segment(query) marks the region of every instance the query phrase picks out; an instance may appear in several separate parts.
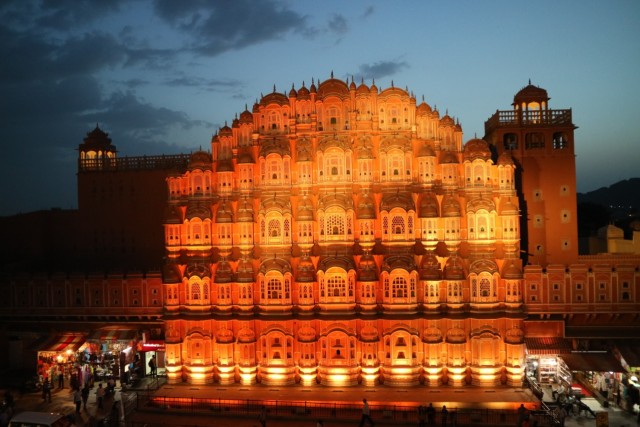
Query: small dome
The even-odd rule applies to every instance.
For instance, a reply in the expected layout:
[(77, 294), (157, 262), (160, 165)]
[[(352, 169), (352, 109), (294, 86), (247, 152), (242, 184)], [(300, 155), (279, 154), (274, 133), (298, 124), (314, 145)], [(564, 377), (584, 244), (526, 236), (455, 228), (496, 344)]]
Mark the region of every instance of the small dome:
[(368, 94), (370, 93), (370, 89), (364, 83), (364, 81), (363, 80), (359, 86), (358, 86), (357, 90), (357, 94)]
[(509, 151), (504, 151), (504, 152), (500, 154), (497, 160), (497, 164), (499, 165), (508, 166), (514, 166), (515, 164), (513, 158), (510, 153)]
[(237, 222), (253, 222), (254, 218), (254, 213), (252, 204), (246, 199), (244, 199), (238, 203)]
[(237, 160), (238, 165), (239, 164), (255, 164), (255, 162), (252, 155), (249, 151), (244, 151), (240, 153), (239, 154)]
[(502, 202), (500, 206), (500, 215), (517, 215), (519, 214), (519, 210), (517, 206), (511, 201), (511, 198), (508, 198)]
[(95, 130), (87, 133), (85, 138), (83, 139), (84, 143), (80, 145), (80, 151), (94, 150), (95, 151), (101, 150), (104, 151), (116, 151), (116, 147), (110, 143), (113, 141), (109, 138), (109, 134), (105, 132), (96, 124)]
[(233, 212), (231, 207), (226, 202), (222, 202), (222, 203), (218, 208), (216, 214), (216, 223), (233, 223)]
[(285, 106), (289, 105), (289, 99), (284, 95), (280, 93), (274, 91), (274, 92), (267, 95), (263, 97), (260, 101), (260, 105), (265, 106), (272, 104), (280, 105), (281, 106)]
[(301, 258), (298, 267), (296, 277), (297, 282), (303, 282), (307, 283), (315, 281), (316, 273), (315, 268), (311, 260), (308, 256), (306, 256)]
[(433, 149), (429, 144), (425, 142), (420, 148), (417, 157), (435, 157), (436, 155)]
[(367, 282), (373, 282), (378, 280), (377, 266), (373, 257), (371, 254), (364, 254), (360, 259), (358, 266), (358, 281)]
[(243, 258), (238, 263), (236, 278), (238, 282), (247, 283), (254, 281), (254, 275), (253, 266), (249, 259)]
[(309, 99), (309, 89), (306, 88), (303, 81), (303, 85), (302, 86), (298, 91), (297, 96), (298, 94), (298, 99)]
[(448, 280), (465, 280), (465, 274), (464, 269), (458, 257), (456, 256), (452, 256), (447, 260), (444, 272), (444, 278)]
[(233, 119), (232, 124), (232, 128), (239, 128), (239, 121), (237, 117)]
[(453, 152), (449, 151), (445, 151), (442, 155), (441, 159), (440, 160), (440, 164), (458, 164), (459, 162), (457, 157)]
[(447, 114), (440, 119), (440, 122), (441, 126), (448, 127), (446, 126), (453, 127), (456, 125), (453, 119)]
[(356, 216), (358, 220), (367, 219), (376, 219), (376, 214), (375, 203), (373, 197), (368, 193), (364, 193), (360, 198), (357, 208)]
[(356, 90), (356, 86), (353, 80), (353, 78), (351, 82), (349, 85), (349, 89), (352, 90)]
[(216, 172), (233, 172), (234, 170), (233, 165), (231, 159), (218, 160), (216, 168)]
[(210, 277), (210, 271), (208, 265), (202, 262), (197, 262), (199, 261), (195, 260), (190, 262), (186, 269), (185, 274), (185, 278), (190, 278), (196, 276), (201, 278)]
[(375, 159), (372, 148), (370, 146), (366, 145), (361, 147), (357, 150), (357, 158), (360, 159)]
[(231, 137), (232, 135), (232, 130), (225, 122), (225, 125), (219, 130), (218, 135), (221, 137)]
[(289, 92), (289, 97), (292, 98), (296, 98), (297, 96), (297, 94), (296, 89), (295, 91), (293, 84), (292, 87), (290, 91)]
[(203, 220), (212, 218), (211, 208), (205, 203), (201, 203), (192, 199), (187, 206), (185, 217), (186, 220), (191, 220), (197, 218)]
[(418, 218), (435, 218), (439, 217), (439, 205), (436, 196), (432, 192), (421, 194), (418, 209)]
[(529, 82), (527, 86), (523, 88), (514, 96), (514, 100), (513, 105), (518, 106), (523, 104), (536, 103), (547, 103), (550, 98), (549, 98), (546, 90), (542, 88), (533, 85)]
[(303, 147), (298, 147), (297, 154), (297, 161), (312, 161), (312, 156), (311, 151), (305, 146), (301, 146)]
[(228, 283), (233, 281), (233, 271), (230, 265), (225, 259), (217, 263), (217, 267), (215, 271), (215, 275), (214, 282), (217, 283)]
[(252, 343), (256, 342), (256, 339), (255, 332), (251, 329), (247, 327), (244, 327), (238, 331), (237, 335), (237, 339), (238, 343)]
[(212, 170), (212, 158), (210, 154), (206, 152), (202, 151), (197, 151), (190, 155), (188, 170), (194, 170), (198, 169), (203, 170)]
[(248, 123), (253, 123), (253, 114), (249, 111), (246, 109), (240, 114), (239, 121), (241, 124)]
[(422, 261), (420, 267), (420, 280), (442, 280), (443, 273), (439, 262), (433, 251), (429, 251), (422, 257)]
[(453, 195), (448, 194), (443, 197), (442, 204), (442, 217), (461, 217), (461, 208), (460, 204)]
[(163, 275), (162, 277), (163, 283), (169, 283), (173, 284), (180, 283), (182, 279), (179, 268), (176, 264), (172, 263), (164, 264), (163, 271)]
[(171, 206), (166, 209), (164, 220), (164, 224), (182, 224), (182, 217), (180, 209), (176, 206)]
[(507, 262), (506, 262), (503, 268), (502, 277), (505, 279), (522, 279), (523, 277), (522, 271), (517, 263), (512, 260)]
[(488, 143), (482, 139), (475, 138), (477, 139), (472, 139), (467, 142), (464, 147), (463, 153), (465, 160), (472, 161), (478, 159), (486, 161), (491, 159), (491, 152)]
[(432, 109), (428, 104), (423, 101), (417, 108), (416, 111), (417, 115), (432, 113)]
[(311, 201), (305, 197), (300, 202), (298, 206), (297, 212), (297, 216), (296, 221), (313, 221), (313, 211), (314, 213), (313, 205)]

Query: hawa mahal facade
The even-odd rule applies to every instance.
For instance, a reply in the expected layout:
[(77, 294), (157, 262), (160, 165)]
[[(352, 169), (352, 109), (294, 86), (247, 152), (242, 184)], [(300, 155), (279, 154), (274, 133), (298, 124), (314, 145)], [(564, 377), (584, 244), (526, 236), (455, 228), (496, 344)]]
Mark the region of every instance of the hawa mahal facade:
[[(86, 247), (108, 247), (122, 240), (117, 233), (138, 234), (137, 242), (161, 241), (153, 249), (121, 250), (128, 259), (164, 246), (164, 266), (146, 274), (54, 275), (9, 279), (10, 302), (0, 309), (9, 315), (33, 304), (33, 316), (57, 315), (61, 319), (89, 319), (106, 324), (155, 325), (164, 331), (164, 364), (169, 382), (284, 385), (289, 384), (427, 386), (519, 386), (523, 383), (528, 340), (540, 338), (572, 339), (575, 346), (587, 347), (590, 340), (610, 338), (613, 324), (619, 338), (637, 337), (640, 308), (640, 257), (578, 256), (574, 136), (571, 110), (550, 110), (546, 91), (530, 84), (515, 94), (512, 110), (496, 112), (485, 124), (486, 137), (464, 141), (461, 125), (404, 89), (344, 81), (332, 77), (328, 80), (268, 94), (216, 132), (209, 149), (188, 155), (119, 159), (110, 137), (96, 126), (79, 147), (79, 206), (93, 221), (78, 221), (92, 239)], [(120, 203), (134, 196), (143, 200), (157, 227), (141, 227), (140, 204)], [(119, 231), (122, 223), (129, 223), (131, 230)]]

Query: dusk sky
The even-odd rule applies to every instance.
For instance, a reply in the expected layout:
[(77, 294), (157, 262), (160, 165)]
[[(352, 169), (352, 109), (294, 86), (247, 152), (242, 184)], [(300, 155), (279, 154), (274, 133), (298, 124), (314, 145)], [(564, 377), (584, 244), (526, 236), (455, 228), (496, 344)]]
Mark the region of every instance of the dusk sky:
[(465, 141), (484, 134), (484, 122), (497, 110), (510, 110), (514, 94), (529, 82), (549, 91), (551, 109), (573, 108), (579, 191), (587, 192), (640, 174), (640, 1), (493, 1), (428, 1), (116, 0), (3, 0), (0, 4), (0, 139), (2, 146), (0, 216), (43, 209), (77, 207), (76, 183), (77, 147), (96, 124), (111, 135), (120, 157), (191, 152), (200, 148), (209, 150), (211, 135), (275, 86), (279, 93), (331, 77), (376, 83), (379, 88), (406, 87), (419, 99), (461, 121)]

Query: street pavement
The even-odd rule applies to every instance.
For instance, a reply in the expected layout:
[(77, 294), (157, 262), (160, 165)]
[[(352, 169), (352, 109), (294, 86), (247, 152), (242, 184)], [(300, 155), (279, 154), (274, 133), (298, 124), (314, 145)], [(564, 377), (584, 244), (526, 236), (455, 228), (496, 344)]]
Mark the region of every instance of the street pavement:
[[(234, 385), (222, 387), (218, 385), (205, 386), (165, 385), (154, 391), (144, 391), (144, 382), (139, 391), (123, 391), (117, 386), (115, 396), (105, 400), (103, 409), (99, 409), (96, 402), (95, 387), (91, 391), (87, 408), (76, 415), (75, 426), (95, 426), (111, 412), (114, 401), (129, 401), (129, 407), (135, 407), (136, 393), (149, 394), (157, 396), (208, 397), (218, 396), (227, 399), (298, 401), (305, 400), (359, 404), (364, 396), (373, 404), (428, 404), (431, 400), (438, 409), (442, 404), (448, 404), (448, 408), (494, 406), (501, 399), (501, 408), (516, 408), (521, 402), (533, 407), (539, 404), (527, 389), (500, 389), (488, 394), (482, 389), (466, 389), (462, 392), (445, 387), (435, 388), (418, 388), (405, 390), (379, 386), (372, 389), (361, 387), (344, 388), (340, 391), (331, 388), (315, 387), (311, 395), (301, 390), (300, 386), (285, 387), (247, 386)], [(159, 409), (150, 411), (135, 410), (126, 416), (126, 425), (136, 427), (172, 426), (190, 427), (205, 426), (228, 427), (261, 427), (256, 415), (236, 416), (220, 414), (185, 414)], [(15, 394), (15, 414), (26, 410), (67, 414), (75, 414), (72, 391), (68, 388), (52, 390), (52, 399), (50, 403), (43, 400), (40, 393)], [(605, 408), (594, 398), (582, 398), (584, 402), (599, 416), (606, 418), (598, 423), (596, 427), (635, 427), (639, 425), (635, 416), (616, 407)], [(267, 427), (315, 427), (317, 420), (303, 417), (283, 418), (267, 416)], [(565, 427), (596, 426), (596, 419), (591, 415), (580, 415), (566, 418)], [(359, 419), (342, 420), (323, 419), (323, 427), (342, 427), (358, 425)], [(376, 419), (376, 426), (417, 425), (417, 422), (405, 422), (394, 420)]]

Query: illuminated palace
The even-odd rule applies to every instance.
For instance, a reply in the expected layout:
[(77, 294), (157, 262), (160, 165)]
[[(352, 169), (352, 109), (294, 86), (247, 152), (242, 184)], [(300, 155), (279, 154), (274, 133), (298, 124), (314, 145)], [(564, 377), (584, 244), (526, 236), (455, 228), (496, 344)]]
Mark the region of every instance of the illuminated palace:
[[(166, 266), (163, 277), (166, 362), (169, 381), (240, 383), (351, 385), (358, 384), (416, 385), (420, 383), (461, 385), (466, 381), (478, 385), (521, 384), (524, 370), (523, 275), (520, 257), (520, 219), (513, 158), (507, 151), (494, 162), (488, 142), (475, 138), (463, 144), (461, 126), (406, 91), (395, 87), (385, 89), (333, 79), (292, 90), (287, 95), (273, 91), (212, 138), (210, 152), (196, 152), (190, 158), (187, 172), (168, 176), (169, 205), (165, 221)], [(573, 128), (568, 121), (566, 138), (569, 145)]]
[(485, 122), (485, 138), (464, 141), (461, 125), (404, 89), (331, 79), (267, 95), (218, 131), (207, 150), (186, 155), (119, 158), (107, 134), (96, 127), (79, 147), (77, 229), (55, 239), (52, 247), (92, 259), (152, 266), (161, 262), (164, 245), (164, 265), (136, 272), (111, 268), (93, 273), (76, 272), (4, 276), (0, 280), (10, 297), (0, 301), (1, 337), (22, 337), (29, 324), (39, 332), (43, 321), (70, 330), (111, 327), (163, 330), (161, 362), (170, 383), (374, 385), (522, 386), (528, 356), (560, 354), (570, 349), (586, 350), (606, 341), (609, 356), (640, 337), (640, 255), (578, 255), (574, 129), (571, 109), (550, 110), (547, 91), (530, 84), (515, 94), (511, 110), (497, 112)]

